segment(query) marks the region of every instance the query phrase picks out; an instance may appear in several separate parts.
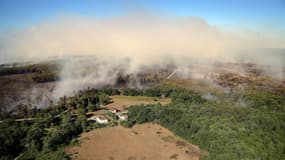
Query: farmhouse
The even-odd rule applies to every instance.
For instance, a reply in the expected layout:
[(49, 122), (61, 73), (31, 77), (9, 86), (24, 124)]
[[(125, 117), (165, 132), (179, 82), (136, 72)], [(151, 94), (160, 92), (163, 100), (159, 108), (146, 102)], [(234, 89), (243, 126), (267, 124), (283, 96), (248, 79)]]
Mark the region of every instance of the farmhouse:
[(128, 118), (127, 114), (117, 114), (117, 116), (118, 116), (120, 120), (127, 120)]
[(104, 124), (108, 123), (108, 119), (104, 116), (102, 115), (100, 115), (96, 117), (96, 122), (101, 123), (99, 124)]
[(119, 112), (121, 110), (114, 108), (110, 108), (110, 110), (109, 108), (110, 112), (115, 114)]
[(94, 115), (90, 117), (86, 120), (91, 121), (96, 121), (96, 117), (98, 117)]

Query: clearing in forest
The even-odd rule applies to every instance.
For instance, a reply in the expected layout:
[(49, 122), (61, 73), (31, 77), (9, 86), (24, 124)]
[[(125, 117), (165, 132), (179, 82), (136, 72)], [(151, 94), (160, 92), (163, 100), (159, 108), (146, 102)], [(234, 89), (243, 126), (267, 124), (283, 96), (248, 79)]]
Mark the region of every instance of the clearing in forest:
[(147, 104), (157, 104), (159, 103), (163, 105), (167, 104), (171, 102), (171, 99), (169, 98), (162, 98), (154, 97), (136, 96), (110, 96), (111, 100), (112, 98), (113, 103), (111, 103), (105, 106), (105, 107), (110, 108), (115, 108), (121, 110), (125, 110), (123, 109), (127, 108), (132, 105)]

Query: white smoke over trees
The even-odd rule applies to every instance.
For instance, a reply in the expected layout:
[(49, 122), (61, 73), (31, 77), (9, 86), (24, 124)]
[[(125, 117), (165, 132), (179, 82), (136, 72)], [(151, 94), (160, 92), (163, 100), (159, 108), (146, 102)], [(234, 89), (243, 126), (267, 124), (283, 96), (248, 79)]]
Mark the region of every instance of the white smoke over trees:
[[(131, 14), (119, 17), (101, 18), (67, 17), (62, 17), (52, 20), (43, 22), (32, 27), (18, 31), (7, 33), (3, 33), (0, 38), (0, 63), (6, 63), (10, 61), (33, 60), (44, 60), (48, 58), (54, 57), (66, 59), (62, 64), (62, 68), (60, 76), (61, 80), (56, 86), (52, 96), (55, 98), (65, 95), (70, 95), (79, 89), (82, 89), (89, 86), (96, 87), (108, 84), (114, 84), (117, 74), (122, 70), (127, 73), (133, 73), (138, 71), (142, 65), (149, 66), (155, 65), (162, 66), (169, 63), (173, 63), (185, 72), (189, 67), (189, 63), (196, 62), (200, 62), (210, 65), (202, 70), (211, 70), (211, 63), (215, 61), (235, 61), (238, 53), (246, 51), (252, 51), (245, 56), (250, 58), (250, 54), (254, 55), (253, 61), (259, 62), (262, 64), (279, 64), (284, 65), (284, 60), (277, 58), (269, 59), (258, 56), (256, 48), (258, 51), (269, 48), (285, 48), (285, 41), (281, 39), (274, 39), (254, 33), (246, 32), (229, 32), (215, 26), (209, 24), (201, 18), (193, 17), (168, 17), (152, 15), (143, 15)], [(202, 69), (191, 68), (196, 71)], [(90, 57), (81, 59), (84, 56)]]

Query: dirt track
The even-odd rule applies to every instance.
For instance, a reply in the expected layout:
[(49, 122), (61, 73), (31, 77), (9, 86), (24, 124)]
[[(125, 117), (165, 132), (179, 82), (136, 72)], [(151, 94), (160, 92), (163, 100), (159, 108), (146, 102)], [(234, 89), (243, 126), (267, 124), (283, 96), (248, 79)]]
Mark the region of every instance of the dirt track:
[(80, 138), (82, 142), (80, 146), (73, 147), (66, 149), (67, 153), (74, 159), (85, 160), (198, 160), (202, 153), (198, 147), (185, 142), (178, 138), (173, 135), (173, 133), (162, 127), (160, 125), (147, 123), (149, 124), (136, 125), (132, 128), (128, 129), (121, 126), (100, 129), (94, 130), (88, 133), (84, 133)]

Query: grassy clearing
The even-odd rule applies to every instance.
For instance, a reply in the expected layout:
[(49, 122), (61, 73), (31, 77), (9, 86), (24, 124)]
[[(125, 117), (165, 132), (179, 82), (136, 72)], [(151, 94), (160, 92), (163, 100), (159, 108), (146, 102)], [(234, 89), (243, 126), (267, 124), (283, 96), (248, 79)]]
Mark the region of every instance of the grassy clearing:
[(113, 103), (106, 105), (107, 108), (112, 108), (123, 109), (124, 107), (128, 107), (132, 105), (145, 104), (157, 104), (159, 103), (163, 105), (169, 104), (171, 101), (171, 99), (169, 98), (160, 98), (154, 97), (136, 96), (110, 96), (113, 102)]
[(111, 96), (112, 99), (116, 102), (116, 101), (119, 102), (126, 102), (143, 103), (156, 103), (167, 104), (171, 102), (171, 99), (169, 98), (161, 98), (153, 97), (137, 96)]

